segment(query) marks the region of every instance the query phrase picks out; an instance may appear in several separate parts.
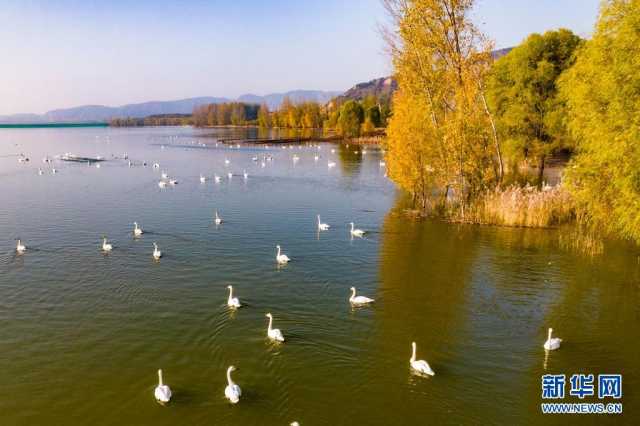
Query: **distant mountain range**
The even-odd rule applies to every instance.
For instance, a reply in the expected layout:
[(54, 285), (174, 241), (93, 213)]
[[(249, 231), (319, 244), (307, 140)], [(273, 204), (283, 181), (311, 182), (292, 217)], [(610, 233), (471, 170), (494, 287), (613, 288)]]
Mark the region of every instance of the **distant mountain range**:
[[(314, 101), (324, 105), (336, 97), (339, 101), (347, 99), (361, 100), (370, 95), (374, 95), (379, 98), (390, 97), (397, 88), (397, 81), (392, 77), (383, 77), (356, 85), (345, 92), (333, 91), (303, 90), (296, 90), (283, 93), (275, 93), (262, 96), (251, 94), (246, 94), (234, 99), (219, 97), (199, 97), (170, 101), (155, 101), (125, 105), (114, 107), (99, 105), (88, 105), (49, 111), (42, 115), (32, 114), (17, 114), (0, 116), (0, 123), (20, 124), (27, 123), (105, 122), (113, 118), (144, 118), (152, 115), (175, 114), (191, 114), (195, 106), (212, 103), (222, 103), (236, 101), (259, 104), (266, 103), (271, 110), (277, 109), (286, 96), (295, 103), (307, 101)], [(507, 54), (513, 48), (506, 48), (491, 52), (492, 56), (497, 59)]]
[(123, 118), (127, 117), (138, 118), (162, 114), (190, 114), (195, 106), (212, 103), (220, 103), (238, 101), (249, 103), (267, 104), (270, 109), (276, 109), (287, 95), (293, 102), (312, 101), (326, 103), (343, 92), (336, 91), (294, 90), (284, 93), (275, 93), (262, 96), (250, 94), (243, 95), (236, 99), (232, 99), (220, 97), (200, 97), (169, 101), (155, 101), (111, 107), (100, 105), (87, 105), (64, 109), (51, 110), (42, 115), (34, 114), (17, 114), (0, 116), (0, 123), (10, 123), (14, 124), (27, 123), (76, 122), (100, 122), (107, 121), (113, 118)]

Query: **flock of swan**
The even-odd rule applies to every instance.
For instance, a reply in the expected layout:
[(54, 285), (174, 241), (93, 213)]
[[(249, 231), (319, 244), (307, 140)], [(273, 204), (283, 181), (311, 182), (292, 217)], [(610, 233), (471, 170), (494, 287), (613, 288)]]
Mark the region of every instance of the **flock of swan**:
[[(230, 403), (235, 404), (239, 402), (242, 395), (242, 391), (239, 385), (233, 381), (231, 374), (237, 369), (232, 365), (226, 369), (226, 376), (227, 384), (223, 393)], [(417, 342), (411, 342), (412, 349), (409, 364), (410, 370), (419, 375), (434, 376), (435, 372), (426, 360), (416, 359)], [(162, 369), (158, 369), (158, 384), (154, 390), (154, 398), (161, 404), (169, 403), (172, 397), (172, 392), (169, 386), (164, 383)], [(268, 320), (266, 336), (272, 341), (279, 343), (285, 342), (285, 338), (281, 330), (273, 327), (274, 316), (270, 313), (265, 313)], [(347, 301), (353, 306), (365, 306), (374, 303), (374, 299), (361, 295), (357, 295), (356, 287), (350, 287), (351, 294)], [(547, 339), (542, 346), (546, 351), (559, 350), (562, 339), (552, 336), (553, 329), (549, 327)], [(227, 285), (228, 293), (227, 304), (228, 308), (234, 310), (242, 307), (240, 300), (234, 293), (233, 286)], [(277, 264), (282, 265), (289, 263), (292, 259), (282, 252), (281, 245), (277, 244), (275, 260)], [(179, 182), (163, 171), (158, 186), (163, 188), (169, 185), (175, 185)], [(367, 231), (355, 227), (354, 222), (350, 222), (350, 236), (363, 238)], [(101, 250), (106, 253), (113, 251), (114, 247), (108, 240), (106, 236), (102, 237)], [(317, 218), (317, 231), (328, 231), (331, 227), (328, 223), (323, 223), (318, 213)], [(27, 247), (21, 239), (17, 239), (16, 251), (19, 255), (26, 253)], [(144, 232), (137, 222), (134, 222), (132, 233), (135, 238), (142, 236)], [(162, 254), (156, 242), (154, 242), (152, 256), (156, 261), (161, 258)], [(223, 221), (219, 214), (218, 210), (215, 210), (213, 220), (216, 225), (221, 225)], [(263, 168), (266, 161), (272, 161), (272, 156), (263, 156), (262, 164)], [(200, 173), (199, 181), (203, 184), (209, 179)], [(212, 177), (216, 183), (220, 182), (221, 177), (217, 174)], [(335, 167), (335, 162), (328, 161), (328, 168)], [(29, 161), (27, 157), (23, 156), (18, 160), (22, 162)], [(300, 158), (295, 154), (292, 158), (295, 164)], [(243, 169), (244, 180), (248, 179), (248, 172)], [(153, 169), (160, 169), (159, 163), (153, 163)], [(230, 160), (225, 158), (225, 165), (230, 165)], [(292, 422), (290, 426), (299, 426), (298, 422)], [(318, 161), (320, 155), (315, 155), (313, 160)], [(255, 156), (252, 161), (257, 162), (259, 157)], [(380, 166), (385, 167), (384, 162), (380, 160)], [(228, 178), (232, 178), (233, 174), (229, 171)], [(43, 174), (40, 168), (37, 173)], [(362, 150), (363, 155), (367, 150)]]

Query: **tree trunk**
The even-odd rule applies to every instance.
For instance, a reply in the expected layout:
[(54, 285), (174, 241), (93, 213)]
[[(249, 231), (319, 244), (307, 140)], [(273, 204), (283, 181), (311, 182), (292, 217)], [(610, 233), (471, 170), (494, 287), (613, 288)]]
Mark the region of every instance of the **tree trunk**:
[(539, 164), (538, 175), (538, 187), (541, 188), (543, 183), (543, 176), (544, 172), (546, 155), (542, 154), (540, 158)]

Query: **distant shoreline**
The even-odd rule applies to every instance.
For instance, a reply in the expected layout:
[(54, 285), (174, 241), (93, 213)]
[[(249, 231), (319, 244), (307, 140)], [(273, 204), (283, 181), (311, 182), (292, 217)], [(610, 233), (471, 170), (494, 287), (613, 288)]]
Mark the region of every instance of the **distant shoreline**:
[(0, 129), (16, 129), (39, 128), (64, 128), (97, 127), (109, 127), (108, 123), (104, 122), (92, 122), (90, 123), (42, 123), (20, 124), (6, 124), (0, 123)]

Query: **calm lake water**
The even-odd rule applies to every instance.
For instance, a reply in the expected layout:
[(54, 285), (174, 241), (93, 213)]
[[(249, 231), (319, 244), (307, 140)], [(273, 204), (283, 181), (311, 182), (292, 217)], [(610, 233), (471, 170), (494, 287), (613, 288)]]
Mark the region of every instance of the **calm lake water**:
[[(311, 146), (226, 148), (199, 134), (228, 134), (230, 130), (197, 131), (189, 128), (81, 129), (22, 129), (0, 130), (0, 424), (4, 425), (201, 425), (286, 425), (295, 420), (304, 425), (522, 424), (637, 424), (640, 414), (640, 267), (636, 249), (613, 244), (602, 257), (590, 258), (560, 249), (557, 231), (460, 226), (409, 219), (402, 214), (405, 199), (384, 176), (379, 150), (323, 144), (321, 150)], [(540, 412), (542, 374), (623, 373), (623, 416), (543, 416)], [(57, 174), (41, 158), (67, 152), (109, 158), (99, 167), (54, 161)], [(437, 375), (427, 378), (412, 375), (408, 363), (413, 339), (418, 343), (418, 358), (427, 359)], [(224, 397), (226, 367), (235, 364), (234, 379), (244, 390), (240, 403), (232, 407)], [(160, 367), (175, 396), (168, 406), (159, 406), (152, 396)], [(287, 342), (277, 345), (266, 340), (267, 312), (272, 313)], [(377, 301), (371, 306), (352, 310), (347, 300), (351, 286)], [(548, 326), (564, 339), (561, 349), (546, 356), (542, 347)], [(232, 284), (245, 307), (231, 313), (226, 306), (228, 284)], [(294, 260), (279, 269), (275, 262), (276, 243)], [(176, 187), (158, 188), (161, 170), (180, 180)], [(364, 239), (350, 239), (348, 222), (368, 231)], [(100, 251), (101, 235), (107, 235), (115, 249), (107, 256)], [(126, 161), (111, 158), (126, 153), (133, 162), (148, 161), (149, 167), (129, 167)], [(316, 233), (316, 214), (332, 226), (328, 232)], [(29, 248), (24, 255), (16, 255), (14, 239), (20, 237)], [(158, 262), (152, 259), (153, 241), (158, 243), (165, 256)], [(146, 230), (142, 238), (131, 237), (134, 220)], [(223, 176), (220, 183), (199, 181), (199, 174)], [(225, 222), (216, 227), (211, 217), (217, 208)], [(263, 167), (251, 157), (274, 156)], [(30, 156), (30, 163), (18, 163), (18, 152)]]

